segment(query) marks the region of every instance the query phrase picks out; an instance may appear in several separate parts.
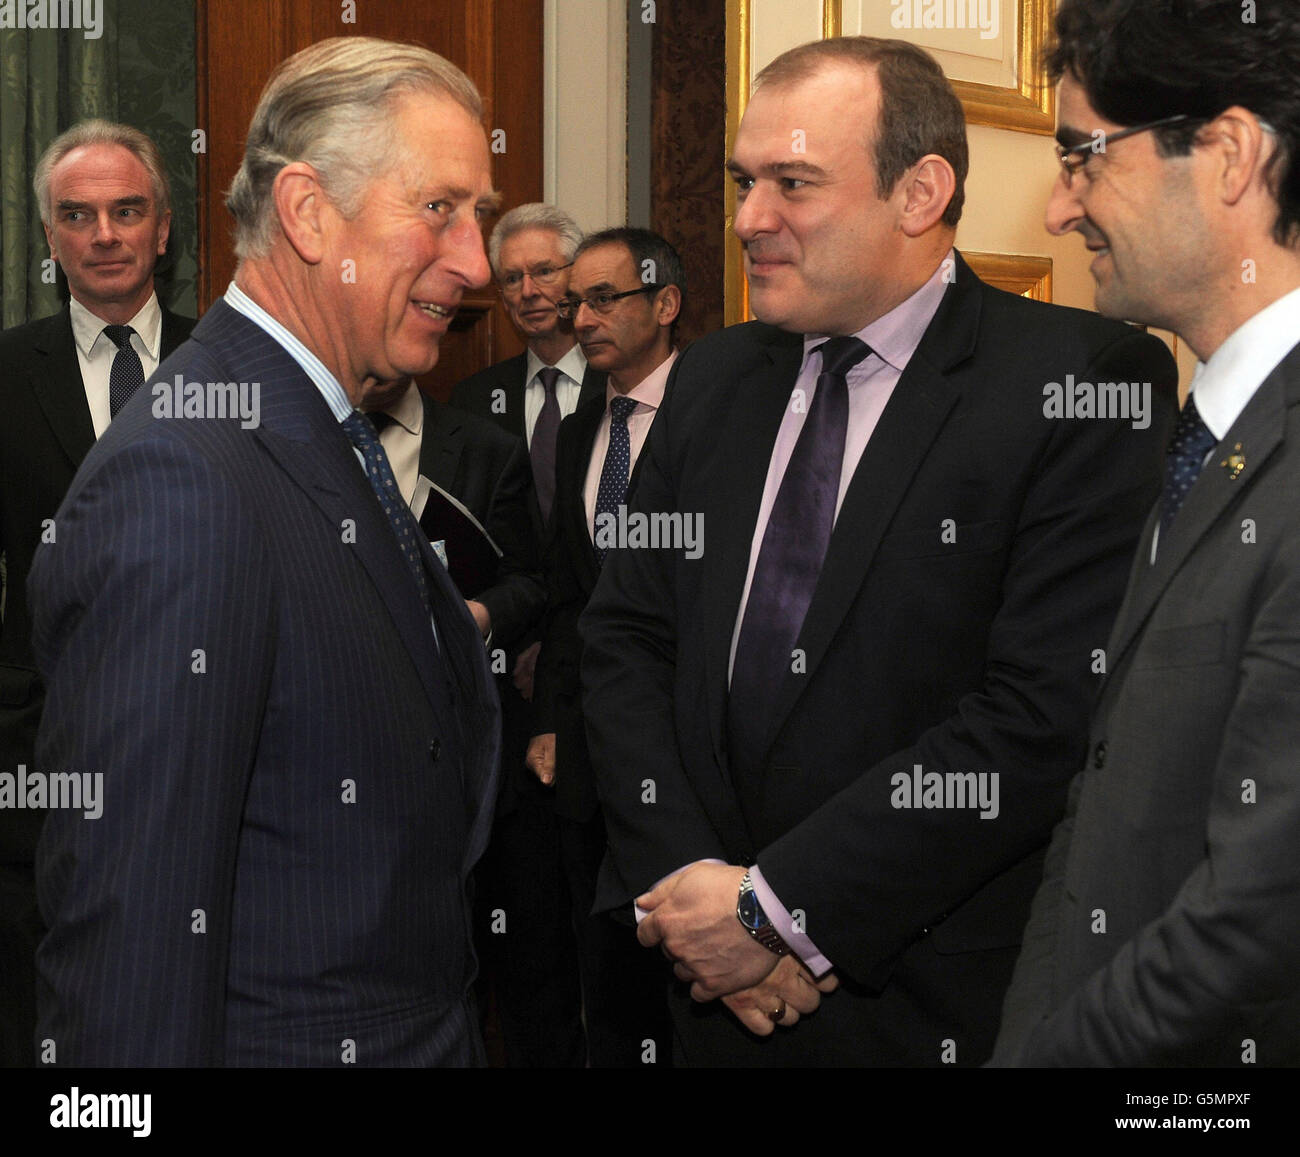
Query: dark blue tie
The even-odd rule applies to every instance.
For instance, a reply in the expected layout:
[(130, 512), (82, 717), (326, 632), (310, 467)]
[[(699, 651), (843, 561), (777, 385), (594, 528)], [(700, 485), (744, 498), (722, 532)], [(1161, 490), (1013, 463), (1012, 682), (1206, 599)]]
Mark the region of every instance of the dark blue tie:
[[(595, 526), (599, 530), (602, 513), (616, 518), (619, 506), (625, 504), (630, 471), (630, 435), (627, 422), (637, 404), (635, 400), (624, 396), (617, 396), (610, 401), (610, 420), (609, 443), (599, 482), (595, 512), (596, 517)], [(605, 562), (606, 550), (597, 547), (596, 552), (601, 565)]]
[(394, 532), (400, 549), (415, 580), (426, 610), (431, 609), (431, 601), (417, 536), (422, 533), (398, 487), (388, 459), (370, 419), (359, 411), (353, 411), (341, 424), (353, 444), (364, 458), (366, 475)]
[(839, 490), (848, 421), (847, 371), (873, 351), (856, 337), (835, 337), (820, 345), (822, 366), (811, 405), (783, 477), (765, 531), (755, 568), (735, 653), (729, 696), (729, 742), (731, 770), (742, 778), (758, 775), (760, 737), (771, 717), (780, 688), (793, 666), (793, 651), (817, 583), (831, 536)]
[(102, 331), (117, 348), (110, 370), (109, 383), (110, 405), (110, 418), (115, 417), (130, 398), (144, 383), (144, 372), (141, 359), (131, 344), (130, 338), (136, 332), (128, 325), (106, 325)]
[(1160, 541), (1164, 540), (1174, 519), (1201, 470), (1207, 455), (1218, 441), (1205, 424), (1198, 412), (1193, 396), (1189, 396), (1182, 410), (1166, 455), (1165, 477), (1161, 500)]

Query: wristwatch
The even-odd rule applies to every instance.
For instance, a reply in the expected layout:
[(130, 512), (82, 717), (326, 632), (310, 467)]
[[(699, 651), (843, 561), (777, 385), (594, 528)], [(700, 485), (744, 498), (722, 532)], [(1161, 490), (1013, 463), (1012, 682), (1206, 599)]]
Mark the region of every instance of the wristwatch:
[(779, 956), (790, 955), (792, 950), (781, 937), (762, 908), (754, 889), (748, 870), (743, 877), (740, 885), (737, 908), (737, 917), (747, 932), (765, 948)]

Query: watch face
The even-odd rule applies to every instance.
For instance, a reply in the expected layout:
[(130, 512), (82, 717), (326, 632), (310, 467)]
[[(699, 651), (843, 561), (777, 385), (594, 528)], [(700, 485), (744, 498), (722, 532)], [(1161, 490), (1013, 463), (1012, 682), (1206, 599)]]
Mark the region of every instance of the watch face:
[(738, 900), (738, 914), (745, 927), (753, 930), (757, 930), (769, 922), (758, 901), (756, 894), (752, 890), (745, 892)]

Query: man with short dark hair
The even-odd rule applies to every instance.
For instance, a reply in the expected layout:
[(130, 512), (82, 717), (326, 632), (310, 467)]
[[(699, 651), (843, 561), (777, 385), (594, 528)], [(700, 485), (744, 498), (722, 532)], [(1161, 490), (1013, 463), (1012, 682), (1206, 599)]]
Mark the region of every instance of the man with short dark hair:
[(630, 927), (616, 923), (607, 913), (592, 915), (598, 869), (607, 846), (584, 730), (584, 704), (578, 676), (582, 653), (577, 621), (613, 548), (596, 529), (616, 516), (634, 488), (641, 451), (657, 414), (676, 354), (672, 337), (685, 290), (681, 260), (667, 240), (645, 229), (613, 228), (586, 237), (575, 255), (567, 293), (559, 304), (561, 315), (570, 319), (590, 366), (608, 375), (605, 395), (583, 402), (561, 428), (557, 448), (557, 485), (553, 532), (547, 554), (548, 605), (538, 666), (533, 739), (528, 748), (528, 764), (542, 784), (553, 785), (564, 860), (578, 937), (589, 1055), (594, 1067), (631, 1067), (647, 1062), (645, 1041), (653, 1041), (655, 1063), (669, 1063), (670, 1053), (662, 961), (639, 948)]
[[(70, 300), (59, 313), (6, 330), (0, 337), (0, 545), (5, 564), (0, 633), (0, 772), (15, 774), (19, 766), (35, 771), (35, 740), (45, 694), (33, 657), (26, 581), (35, 549), (56, 532), (51, 521), (83, 458), (130, 395), (186, 337), (195, 323), (162, 307), (155, 291), (154, 268), (167, 247), (171, 218), (166, 170), (155, 144), (136, 128), (92, 119), (71, 127), (50, 144), (37, 164), (33, 186), (51, 255), (67, 279)], [(0, 1067), (31, 1063), (31, 1033), (35, 1023), (34, 953), (43, 930), (36, 907), (33, 860), (44, 809), (0, 807)]]
[[(699, 340), (679, 358), (644, 454), (630, 517), (702, 516), (706, 532), (701, 556), (667, 546), (613, 552), (582, 620), (584, 712), (609, 838), (597, 907), (641, 911), (640, 941), (674, 959), (673, 1021), (683, 1060), (692, 1065), (973, 1065), (987, 1059), (1044, 847), (1084, 743), (1093, 654), (1109, 628), (1143, 516), (1159, 485), (1160, 447), (1174, 408), (1175, 364), (1162, 342), (1112, 321), (1003, 294), (981, 283), (951, 246), (967, 156), (962, 108), (933, 58), (904, 42), (844, 37), (794, 49), (759, 74), (729, 158), (755, 322)], [(1124, 383), (1122, 413), (1058, 418), (1048, 396), (1066, 383)]]
[(1300, 1063), (1300, 785), (1295, 769), (1300, 737), (1300, 344), (1300, 101), (1294, 80), (1300, 53), (1300, 13), (1294, 5), (1239, 5), (1180, 0), (1160, 4), (1062, 0), (1049, 65), (1058, 81), (1058, 137), (1064, 170), (1047, 209), (1052, 233), (1078, 232), (1097, 257), (1091, 266), (1100, 312), (1171, 328), (1201, 360), (1167, 455), (1164, 491), (1141, 536), (1124, 603), (1106, 649), (1107, 677), (1094, 713), (1086, 759), (1070, 790), (1068, 812), (1055, 833), (1005, 1008), (995, 1063), (1042, 1066), (1293, 1066)]

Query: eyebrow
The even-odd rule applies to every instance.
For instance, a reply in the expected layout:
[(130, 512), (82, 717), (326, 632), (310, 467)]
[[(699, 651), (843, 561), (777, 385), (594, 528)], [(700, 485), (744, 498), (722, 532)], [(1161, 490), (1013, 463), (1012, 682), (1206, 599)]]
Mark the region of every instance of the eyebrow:
[(1092, 134), (1068, 125), (1060, 125), (1054, 137), (1061, 146), (1068, 149), (1073, 148), (1085, 143), (1089, 143), (1094, 139)]
[[(146, 206), (150, 203), (147, 197), (140, 195), (133, 195), (128, 197), (118, 198), (111, 203), (112, 207), (127, 207)], [(91, 203), (82, 201), (64, 199), (57, 202), (56, 208), (60, 210), (77, 210), (91, 208)]]
[(418, 195), (419, 200), (452, 200), (461, 201), (474, 199), (476, 209), (487, 209), (498, 213), (504, 201), (504, 195), (498, 190), (478, 196), (470, 189), (460, 186), (430, 186), (421, 191)]
[[(824, 178), (828, 176), (827, 171), (817, 165), (804, 161), (783, 161), (765, 163), (759, 166), (759, 174), (765, 176), (779, 177), (814, 178)], [(737, 162), (733, 157), (725, 163), (726, 170), (734, 176), (752, 176), (750, 170)]]

